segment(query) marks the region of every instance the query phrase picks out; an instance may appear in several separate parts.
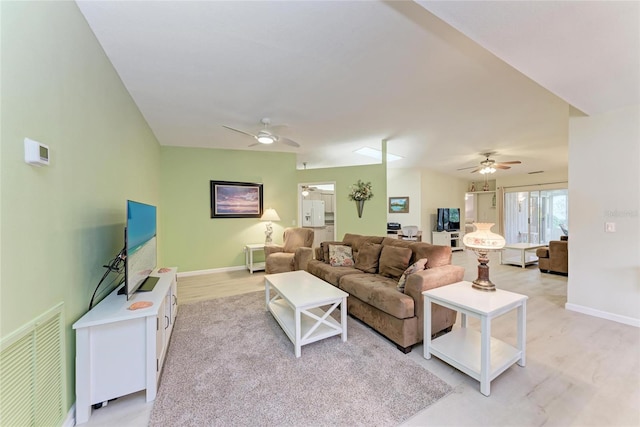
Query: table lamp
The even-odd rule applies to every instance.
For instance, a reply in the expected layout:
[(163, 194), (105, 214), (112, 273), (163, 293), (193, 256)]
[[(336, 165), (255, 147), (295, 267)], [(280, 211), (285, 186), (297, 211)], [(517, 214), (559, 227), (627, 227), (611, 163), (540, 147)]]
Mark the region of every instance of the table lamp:
[(263, 221), (267, 221), (265, 233), (266, 238), (265, 239), (265, 245), (272, 245), (272, 236), (273, 230), (272, 225), (272, 221), (280, 221), (280, 217), (274, 208), (268, 208), (263, 214), (260, 220)]
[(496, 291), (495, 285), (489, 280), (488, 252), (501, 250), (505, 246), (506, 242), (501, 235), (491, 232), (491, 227), (495, 224), (491, 223), (474, 223), (476, 230), (463, 236), (463, 244), (468, 248), (472, 249), (478, 256), (479, 265), (478, 266), (478, 275), (477, 279), (473, 281), (472, 287), (479, 290), (486, 291)]

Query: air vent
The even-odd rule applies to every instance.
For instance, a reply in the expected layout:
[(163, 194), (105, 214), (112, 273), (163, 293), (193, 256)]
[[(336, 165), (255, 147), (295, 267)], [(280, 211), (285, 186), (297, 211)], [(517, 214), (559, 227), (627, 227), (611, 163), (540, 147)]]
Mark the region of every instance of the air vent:
[(65, 368), (63, 302), (0, 341), (0, 394), (2, 401), (0, 408), (0, 426), (29, 426), (62, 425), (65, 415)]

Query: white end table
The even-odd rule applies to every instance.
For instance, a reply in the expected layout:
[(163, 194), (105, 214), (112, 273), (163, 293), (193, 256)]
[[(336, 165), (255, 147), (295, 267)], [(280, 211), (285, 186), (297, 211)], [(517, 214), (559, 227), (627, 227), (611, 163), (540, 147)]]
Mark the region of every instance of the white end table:
[[(472, 283), (464, 281), (423, 292), (424, 304), (424, 331), (431, 331), (431, 302), (461, 312), (461, 327), (432, 340), (429, 332), (424, 333), (424, 356), (427, 360), (433, 355), (479, 381), (481, 394), (490, 396), (490, 382), (515, 363), (524, 368), (526, 361), (526, 304), (527, 296), (498, 289), (493, 292), (480, 291), (472, 288)], [(517, 348), (491, 336), (491, 320), (508, 312), (517, 308)], [(479, 318), (481, 322), (481, 332), (467, 328), (467, 315)]]
[(246, 244), (244, 248), (245, 256), (245, 265), (252, 275), (254, 271), (265, 270), (265, 262), (259, 263), (254, 263), (253, 259), (253, 255), (255, 251), (264, 251), (265, 244), (263, 242), (259, 244)]

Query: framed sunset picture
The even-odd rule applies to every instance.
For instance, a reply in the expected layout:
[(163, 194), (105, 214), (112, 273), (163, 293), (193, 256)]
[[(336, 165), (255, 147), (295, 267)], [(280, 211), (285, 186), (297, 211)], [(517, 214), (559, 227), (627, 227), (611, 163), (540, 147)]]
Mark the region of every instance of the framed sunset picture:
[(261, 218), (263, 211), (263, 184), (259, 183), (233, 182), (225, 181), (210, 181), (211, 205), (211, 218)]

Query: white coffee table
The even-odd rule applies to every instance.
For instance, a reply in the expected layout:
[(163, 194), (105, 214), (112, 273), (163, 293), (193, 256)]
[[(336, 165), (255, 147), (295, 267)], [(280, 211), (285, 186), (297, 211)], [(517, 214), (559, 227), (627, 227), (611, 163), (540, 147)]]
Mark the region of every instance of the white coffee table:
[[(431, 331), (431, 302), (461, 312), (461, 327), (432, 340), (429, 333), (425, 333), (424, 344), (424, 356), (427, 360), (433, 355), (479, 381), (481, 394), (490, 396), (490, 382), (515, 363), (524, 368), (526, 361), (526, 304), (527, 296), (498, 289), (493, 292), (482, 291), (472, 288), (472, 283), (463, 281), (423, 292), (424, 304), (424, 331)], [(517, 348), (491, 336), (491, 320), (508, 312), (517, 308)], [(467, 328), (467, 315), (481, 319), (481, 332)]]
[[(539, 248), (545, 247), (548, 245), (533, 243), (514, 243), (510, 244), (506, 244), (500, 252), (500, 264), (511, 264), (520, 266), (524, 268), (528, 265), (537, 262), (538, 258), (534, 255), (528, 255), (527, 252), (533, 251)], [(505, 250), (517, 250), (519, 253), (519, 257), (509, 257), (505, 256)]]
[[(346, 301), (349, 294), (304, 271), (294, 271), (283, 273), (265, 275), (265, 295), (266, 307), (271, 313), (294, 345), (296, 357), (301, 357), (301, 346), (323, 339), (341, 334), (343, 343), (347, 340), (347, 310)], [(340, 322), (329, 315), (340, 306), (341, 318)], [(326, 311), (320, 307), (331, 305)], [(275, 292), (271, 298), (271, 290)]]

